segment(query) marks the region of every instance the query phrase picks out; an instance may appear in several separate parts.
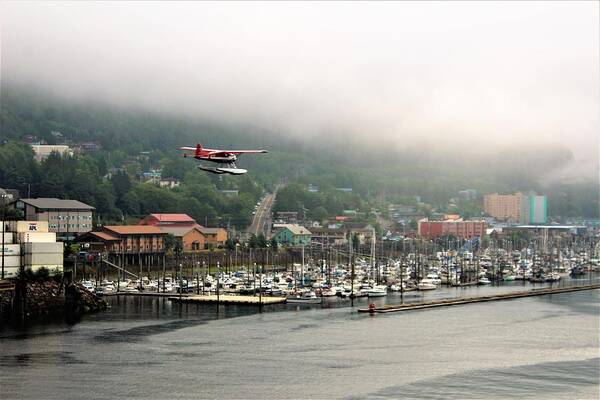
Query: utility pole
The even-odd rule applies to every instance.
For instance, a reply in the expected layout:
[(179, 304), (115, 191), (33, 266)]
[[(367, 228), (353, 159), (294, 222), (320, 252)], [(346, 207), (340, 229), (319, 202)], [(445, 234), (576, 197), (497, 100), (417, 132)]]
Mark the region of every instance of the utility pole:
[(3, 194), (1, 195), (2, 201), (2, 228), (1, 226), (2, 232), (2, 248), (1, 269), (1, 279), (4, 279), (5, 275), (5, 231), (6, 227), (5, 216), (5, 200), (7, 196), (7, 194)]

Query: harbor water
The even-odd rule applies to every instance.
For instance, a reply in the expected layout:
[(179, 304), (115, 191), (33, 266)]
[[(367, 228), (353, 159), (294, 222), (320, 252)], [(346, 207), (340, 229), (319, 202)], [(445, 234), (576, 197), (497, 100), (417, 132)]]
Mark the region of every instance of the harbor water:
[[(78, 324), (40, 324), (19, 328), (4, 326), (0, 331), (0, 399), (103, 399), (107, 398), (184, 399), (213, 398), (240, 399), (368, 398), (375, 399), (418, 398), (431, 399), (598, 399), (600, 387), (600, 290), (578, 292), (375, 316), (359, 314), (349, 307), (349, 300), (332, 299), (321, 305), (277, 305), (266, 307), (261, 314), (256, 307), (173, 303), (165, 298), (134, 296), (108, 297), (111, 307), (107, 312), (87, 316)], [(427, 293), (407, 292), (401, 300), (410, 301), (462, 295), (469, 296), (532, 288), (528, 285), (517, 282), (500, 287), (443, 288)], [(379, 304), (400, 303), (400, 294), (395, 293), (373, 300)], [(356, 299), (355, 307), (367, 305), (369, 299)]]

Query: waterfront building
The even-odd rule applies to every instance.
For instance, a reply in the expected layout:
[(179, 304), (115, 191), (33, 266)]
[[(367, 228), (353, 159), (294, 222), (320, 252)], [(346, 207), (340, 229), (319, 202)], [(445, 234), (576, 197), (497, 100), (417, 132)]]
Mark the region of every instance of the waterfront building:
[(24, 212), (25, 219), (29, 221), (47, 221), (49, 232), (55, 232), (59, 238), (69, 240), (73, 239), (76, 235), (92, 231), (93, 213), (96, 208), (76, 200), (68, 200), (53, 198), (26, 198), (17, 200), (14, 204), (15, 208), (20, 209)]
[(295, 224), (280, 224), (276, 232), (273, 236), (277, 243), (281, 245), (300, 246), (305, 245), (309, 245), (311, 241), (311, 237), (312, 233), (306, 228), (302, 226)]
[(584, 225), (541, 225), (530, 224), (526, 225), (515, 225), (507, 226), (502, 228), (502, 233), (509, 234), (513, 232), (523, 232), (532, 233), (538, 235), (542, 235), (546, 232), (553, 235), (563, 234), (570, 235), (583, 235), (588, 232), (588, 228)]
[(99, 230), (90, 232), (80, 238), (80, 242), (97, 243), (102, 243), (101, 247), (106, 253), (121, 254), (145, 254), (150, 253), (155, 254), (164, 252), (164, 238), (167, 234), (157, 227), (153, 226), (129, 225), (113, 225), (103, 227)]
[(44, 267), (51, 274), (61, 273), (63, 269), (63, 260), (64, 244), (56, 241), (56, 233), (48, 231), (48, 223), (44, 221), (0, 221), (1, 239), (0, 248), (4, 277), (9, 278), (17, 277), (20, 270), (29, 270), (35, 273)]
[[(193, 218), (186, 214), (156, 214), (150, 214), (140, 220), (139, 225), (155, 226), (167, 233), (181, 235), (185, 236), (184, 244), (184, 248), (194, 251), (207, 248), (209, 244), (215, 246), (220, 246), (224, 245), (228, 237), (228, 231), (224, 228), (211, 228), (203, 226), (197, 223)], [(202, 239), (198, 237), (198, 231), (203, 237)], [(175, 228), (182, 228), (180, 229), (172, 230)]]
[(456, 219), (437, 221), (431, 221), (426, 218), (419, 220), (418, 227), (418, 236), (428, 239), (433, 239), (441, 236), (452, 235), (464, 239), (470, 239), (476, 237), (483, 237), (486, 233), (487, 225), (485, 221), (465, 221), (461, 219)]
[(228, 232), (226, 228), (212, 227), (211, 228), (198, 225), (196, 225), (200, 230), (205, 237), (208, 244), (215, 246), (224, 246), (228, 238)]
[(198, 225), (186, 226), (173, 226), (157, 226), (161, 231), (167, 234), (171, 234), (181, 243), (181, 247), (184, 252), (193, 252), (205, 249), (208, 247), (209, 240), (200, 229), (202, 227)]

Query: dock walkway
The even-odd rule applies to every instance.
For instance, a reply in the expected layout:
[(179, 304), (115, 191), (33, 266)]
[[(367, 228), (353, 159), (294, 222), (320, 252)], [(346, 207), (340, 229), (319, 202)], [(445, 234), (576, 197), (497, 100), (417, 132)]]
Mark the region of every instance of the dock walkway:
[(283, 303), (287, 300), (283, 297), (274, 297), (262, 296), (262, 298), (258, 296), (249, 296), (227, 295), (220, 295), (218, 299), (216, 295), (194, 295), (192, 296), (186, 296), (182, 297), (176, 296), (169, 297), (169, 300), (174, 301), (190, 303), (211, 303), (234, 304), (241, 304), (266, 305)]
[(513, 292), (506, 293), (487, 296), (458, 298), (432, 301), (428, 302), (412, 303), (396, 305), (389, 305), (378, 307), (361, 308), (357, 311), (364, 313), (385, 313), (424, 309), (438, 307), (458, 305), (492, 301), (506, 300), (527, 297), (562, 293), (586, 290), (600, 289), (600, 284), (593, 284), (589, 285), (556, 288), (551, 288), (535, 289), (527, 291)]

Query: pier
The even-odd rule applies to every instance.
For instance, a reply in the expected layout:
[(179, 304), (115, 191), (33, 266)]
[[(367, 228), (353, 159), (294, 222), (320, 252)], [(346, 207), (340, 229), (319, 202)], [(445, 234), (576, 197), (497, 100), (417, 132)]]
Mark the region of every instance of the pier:
[(457, 305), (494, 301), (507, 300), (528, 297), (554, 294), (587, 290), (600, 289), (600, 284), (592, 284), (590, 285), (574, 286), (568, 287), (535, 289), (528, 291), (506, 293), (488, 296), (470, 297), (457, 298), (453, 299), (435, 300), (435, 301), (383, 306), (378, 307), (361, 308), (357, 310), (362, 313), (385, 313), (405, 311)]
[(282, 297), (252, 296), (224, 295), (217, 296), (215, 295), (195, 295), (191, 296), (184, 296), (180, 298), (179, 296), (172, 296), (168, 299), (172, 301), (191, 303), (211, 303), (234, 304), (265, 305), (268, 305), (282, 303), (286, 303), (286, 298)]

